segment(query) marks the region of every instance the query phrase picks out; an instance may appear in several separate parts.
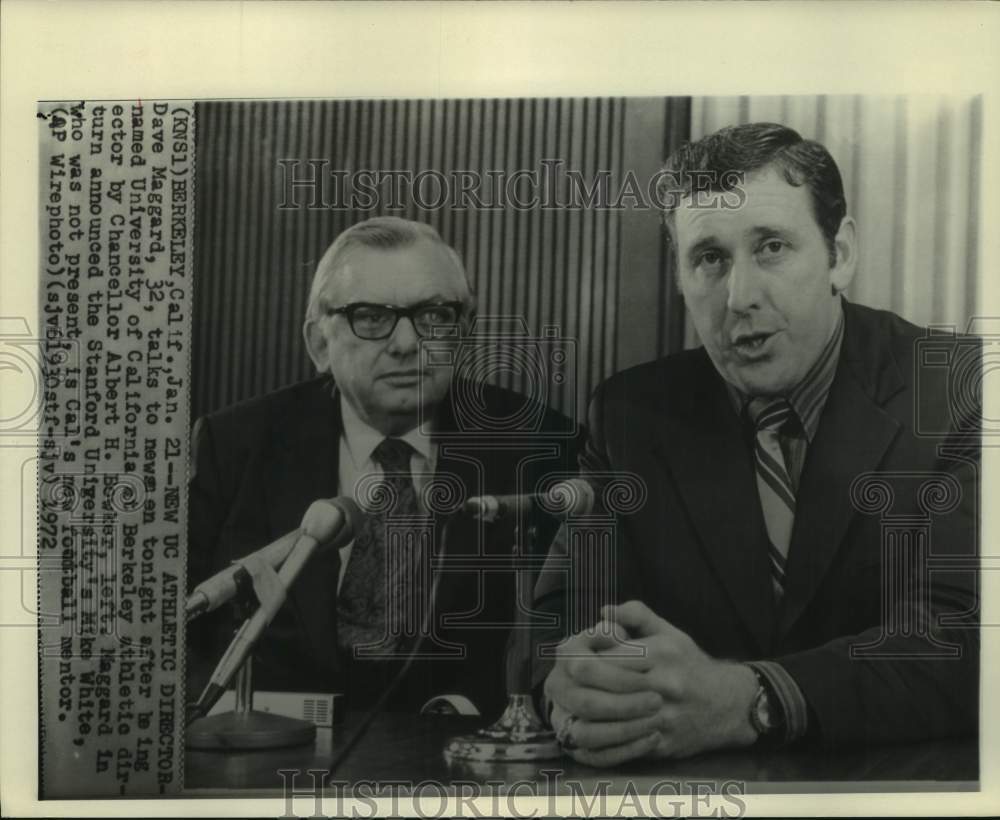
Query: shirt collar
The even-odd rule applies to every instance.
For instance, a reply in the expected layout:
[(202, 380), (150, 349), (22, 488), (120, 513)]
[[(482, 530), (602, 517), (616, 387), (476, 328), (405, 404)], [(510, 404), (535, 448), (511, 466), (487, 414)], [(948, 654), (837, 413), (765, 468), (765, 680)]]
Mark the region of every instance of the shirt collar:
[[(801, 423), (808, 441), (812, 441), (818, 428), (819, 420), (835, 375), (844, 332), (844, 316), (841, 308), (835, 329), (817, 359), (812, 365), (804, 378), (786, 397)], [(725, 380), (727, 391), (737, 411), (742, 414), (753, 397), (744, 393)]]
[[(387, 437), (363, 421), (349, 401), (341, 393), (340, 400), (344, 437), (355, 464), (363, 464), (371, 459), (374, 449)], [(406, 442), (420, 455), (430, 462), (433, 456), (432, 441), (429, 421), (397, 437)]]

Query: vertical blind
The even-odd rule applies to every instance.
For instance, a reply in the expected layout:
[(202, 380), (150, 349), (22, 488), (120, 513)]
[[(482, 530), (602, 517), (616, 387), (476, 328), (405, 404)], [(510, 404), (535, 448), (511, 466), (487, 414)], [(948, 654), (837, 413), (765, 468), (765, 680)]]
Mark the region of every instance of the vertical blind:
[[(516, 169), (540, 170), (542, 160), (559, 160), (591, 186), (603, 170), (613, 191), (625, 161), (622, 139), (626, 101), (619, 99), (512, 99), (504, 100), (204, 102), (197, 105), (197, 204), (192, 417), (307, 377), (313, 372), (300, 336), (309, 283), (318, 260), (336, 235), (354, 222), (387, 212), (432, 224), (463, 258), (478, 298), (480, 315), (519, 318), (533, 338), (556, 326), (576, 357), (575, 377), (546, 384), (548, 403), (564, 411), (581, 409), (596, 384), (617, 366), (620, 211), (607, 208), (422, 208), (434, 196), (432, 187), (423, 202), (404, 201), (400, 210), (383, 201), (371, 208), (307, 207), (309, 192), (298, 191), (298, 207), (281, 209), (288, 167), (301, 179), (314, 173), (308, 160), (325, 161), (322, 171), (364, 169), (512, 174)], [(517, 389), (526, 387), (515, 368), (498, 369), (496, 379)], [(562, 202), (569, 195), (568, 180), (560, 179)], [(658, 264), (658, 249), (652, 248), (649, 265)]]
[[(963, 330), (977, 310), (979, 189), (982, 109), (980, 97), (934, 96), (844, 96), (709, 97), (692, 99), (692, 138), (698, 138), (727, 125), (758, 121), (780, 122), (825, 145), (838, 163), (844, 182), (849, 212), (858, 220), (860, 240), (859, 268), (847, 295), (856, 302), (891, 310), (920, 325), (953, 325)], [(687, 343), (696, 343), (688, 321)]]

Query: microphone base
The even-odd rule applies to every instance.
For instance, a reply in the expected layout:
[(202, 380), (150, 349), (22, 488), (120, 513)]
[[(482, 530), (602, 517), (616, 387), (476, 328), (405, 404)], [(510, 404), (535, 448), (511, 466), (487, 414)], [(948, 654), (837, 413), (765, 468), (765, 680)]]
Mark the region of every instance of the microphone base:
[(562, 751), (554, 732), (546, 728), (536, 713), (530, 696), (525, 694), (511, 694), (502, 716), (490, 726), (473, 733), (452, 738), (444, 750), (447, 759), (481, 761), (528, 761), (554, 759), (562, 756)]
[(185, 747), (193, 749), (221, 750), (226, 749), (264, 749), (303, 745), (314, 742), (317, 727), (311, 722), (269, 713), (256, 711), (240, 712), (231, 711), (197, 719), (188, 726), (185, 733)]

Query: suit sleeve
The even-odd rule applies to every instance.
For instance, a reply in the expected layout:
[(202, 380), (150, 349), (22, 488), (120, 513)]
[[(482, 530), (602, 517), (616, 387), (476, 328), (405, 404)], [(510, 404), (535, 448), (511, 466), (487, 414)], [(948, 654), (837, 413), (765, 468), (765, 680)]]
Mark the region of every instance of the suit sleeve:
[[(947, 569), (949, 559), (974, 563), (978, 559), (977, 524), (979, 501), (979, 443), (965, 435), (941, 446), (937, 472), (945, 479), (944, 485), (958, 488), (959, 499), (954, 511), (933, 518), (929, 551), (922, 557), (916, 544), (894, 547), (883, 530), (882, 566), (871, 569), (882, 572), (882, 623), (857, 635), (844, 636), (817, 647), (774, 659), (791, 675), (804, 695), (810, 710), (809, 733), (829, 748), (940, 737), (975, 735), (978, 725), (979, 640), (978, 607), (978, 571)], [(939, 564), (926, 571), (928, 558)]]

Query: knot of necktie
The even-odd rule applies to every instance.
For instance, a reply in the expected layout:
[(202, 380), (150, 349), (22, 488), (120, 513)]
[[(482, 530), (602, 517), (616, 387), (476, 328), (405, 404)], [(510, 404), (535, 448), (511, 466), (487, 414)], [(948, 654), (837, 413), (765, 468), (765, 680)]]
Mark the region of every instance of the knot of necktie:
[(749, 411), (757, 431), (778, 432), (794, 415), (794, 410), (786, 398), (767, 398), (757, 397), (750, 402)]
[(386, 438), (376, 447), (372, 454), (372, 459), (387, 473), (409, 473), (411, 456), (414, 452), (414, 448), (404, 440), (397, 438)]

